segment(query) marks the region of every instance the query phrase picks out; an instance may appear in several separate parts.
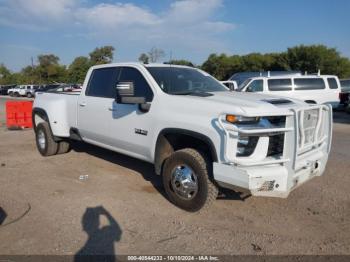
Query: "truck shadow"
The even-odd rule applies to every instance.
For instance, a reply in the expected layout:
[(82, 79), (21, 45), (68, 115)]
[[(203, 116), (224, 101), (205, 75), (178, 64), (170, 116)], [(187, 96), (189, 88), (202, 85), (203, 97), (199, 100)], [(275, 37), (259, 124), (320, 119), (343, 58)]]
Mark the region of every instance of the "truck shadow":
[[(129, 169), (133, 170), (141, 174), (145, 180), (151, 183), (154, 188), (165, 198), (169, 201), (163, 187), (161, 176), (155, 174), (154, 167), (153, 165), (147, 162), (140, 160), (106, 149), (97, 146), (82, 142), (75, 141), (71, 143), (72, 150), (79, 152), (84, 152), (95, 157), (108, 161), (112, 163), (123, 167)], [(221, 188), (217, 200), (237, 200), (244, 201), (248, 196), (243, 193), (227, 189)]]
[(150, 182), (155, 189), (166, 198), (166, 194), (163, 188), (162, 181), (161, 177), (155, 174), (153, 165), (149, 163), (112, 151), (96, 146), (82, 142), (74, 141), (71, 145), (73, 150), (77, 152), (84, 152), (88, 154), (93, 156), (123, 167), (129, 169), (133, 170), (141, 174), (146, 181)]

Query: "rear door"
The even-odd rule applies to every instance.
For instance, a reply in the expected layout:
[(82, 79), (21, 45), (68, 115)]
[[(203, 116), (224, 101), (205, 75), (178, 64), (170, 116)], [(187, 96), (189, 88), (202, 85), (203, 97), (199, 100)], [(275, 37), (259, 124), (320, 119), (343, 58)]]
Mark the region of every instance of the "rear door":
[(78, 129), (84, 140), (91, 142), (107, 144), (108, 145), (111, 139), (112, 134), (110, 132), (109, 127), (111, 119), (113, 107), (113, 103), (116, 95), (116, 86), (120, 71), (120, 67), (107, 67), (105, 68), (99, 68), (92, 71), (90, 78), (84, 93), (79, 96), (78, 103)]

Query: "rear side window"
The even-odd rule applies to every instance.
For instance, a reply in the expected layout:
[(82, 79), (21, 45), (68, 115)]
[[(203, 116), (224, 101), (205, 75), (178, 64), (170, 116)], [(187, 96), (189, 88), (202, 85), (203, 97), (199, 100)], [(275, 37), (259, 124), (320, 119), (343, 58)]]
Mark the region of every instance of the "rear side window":
[(350, 91), (350, 80), (340, 80), (341, 86), (341, 90), (344, 91)]
[(295, 90), (312, 90), (325, 89), (325, 83), (323, 79), (319, 78), (296, 78), (295, 80), (294, 78)]
[(117, 80), (120, 72), (120, 68), (114, 67), (110, 67), (106, 68), (102, 68), (93, 70), (90, 79), (86, 92), (86, 95), (89, 96), (101, 97), (110, 98), (115, 98), (116, 96), (116, 90)]
[(134, 68), (130, 67), (123, 67), (121, 73), (119, 80), (119, 81), (124, 82), (132, 81), (134, 83), (134, 87), (135, 97), (144, 97), (146, 98), (146, 102), (151, 102), (153, 99), (153, 92), (146, 80), (143, 76), (140, 71)]
[(246, 92), (262, 92), (263, 90), (263, 80), (255, 80), (251, 82), (248, 86), (246, 90)]
[(336, 79), (334, 78), (327, 78), (329, 88), (332, 89), (338, 89), (338, 85)]
[(268, 82), (268, 89), (271, 91), (288, 91), (292, 90), (292, 84), (291, 79), (269, 79)]

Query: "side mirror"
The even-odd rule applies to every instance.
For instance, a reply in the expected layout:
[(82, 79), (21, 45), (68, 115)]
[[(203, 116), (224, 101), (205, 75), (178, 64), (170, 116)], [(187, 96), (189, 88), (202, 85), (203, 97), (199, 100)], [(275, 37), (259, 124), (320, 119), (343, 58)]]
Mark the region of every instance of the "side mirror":
[(134, 83), (130, 81), (128, 82), (124, 81), (126, 82), (118, 82), (117, 87), (116, 85), (117, 94), (116, 99), (117, 103), (124, 104), (144, 104), (146, 101), (145, 97), (135, 97), (134, 94)]
[(232, 91), (237, 90), (238, 88), (237, 82), (235, 81), (229, 80), (227, 81), (221, 81), (221, 83), (227, 87)]

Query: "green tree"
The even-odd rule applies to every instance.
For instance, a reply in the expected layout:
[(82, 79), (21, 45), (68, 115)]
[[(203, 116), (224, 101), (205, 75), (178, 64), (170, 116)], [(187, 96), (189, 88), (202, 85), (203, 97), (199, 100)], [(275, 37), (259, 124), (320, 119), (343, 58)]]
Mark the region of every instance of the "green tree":
[(89, 59), (87, 57), (81, 56), (76, 58), (75, 58), (73, 62), (70, 65), (68, 69), (68, 81), (72, 83), (83, 83), (84, 80), (87, 72), (89, 68), (91, 63)]
[[(34, 68), (34, 72), (33, 73), (36, 77), (36, 78), (37, 83), (45, 83), (60, 82), (64, 82), (66, 79), (67, 75), (65, 66), (59, 64), (59, 57), (55, 55), (51, 54), (41, 54), (43, 55), (38, 55), (38, 65)], [(30, 71), (30, 67), (27, 67), (22, 70), (22, 74), (26, 75), (26, 71)]]
[(211, 54), (201, 67), (204, 70), (211, 74), (215, 77), (220, 80), (227, 80), (233, 73), (242, 71), (243, 69), (242, 57), (237, 55), (232, 56), (228, 56), (225, 54), (221, 54), (219, 55), (215, 54)]
[(96, 48), (89, 54), (90, 56), (90, 60), (92, 65), (94, 65), (110, 63), (113, 61), (114, 52), (115, 48), (112, 46), (102, 46), (104, 47)]
[(11, 77), (12, 75), (10, 71), (4, 64), (0, 64), (0, 84), (10, 84), (11, 82)]
[(138, 60), (143, 63), (146, 64), (150, 63), (149, 62), (149, 58), (147, 54), (143, 53), (139, 56)]
[(307, 46), (303, 45), (299, 45), (291, 48), (288, 48), (287, 53), (288, 64), (292, 70), (299, 70), (303, 72), (314, 73), (321, 69), (321, 74), (332, 74), (336, 75), (341, 78), (345, 77), (350, 75), (350, 62), (348, 58), (342, 57), (338, 51), (334, 48), (329, 48), (323, 45), (313, 45)]

